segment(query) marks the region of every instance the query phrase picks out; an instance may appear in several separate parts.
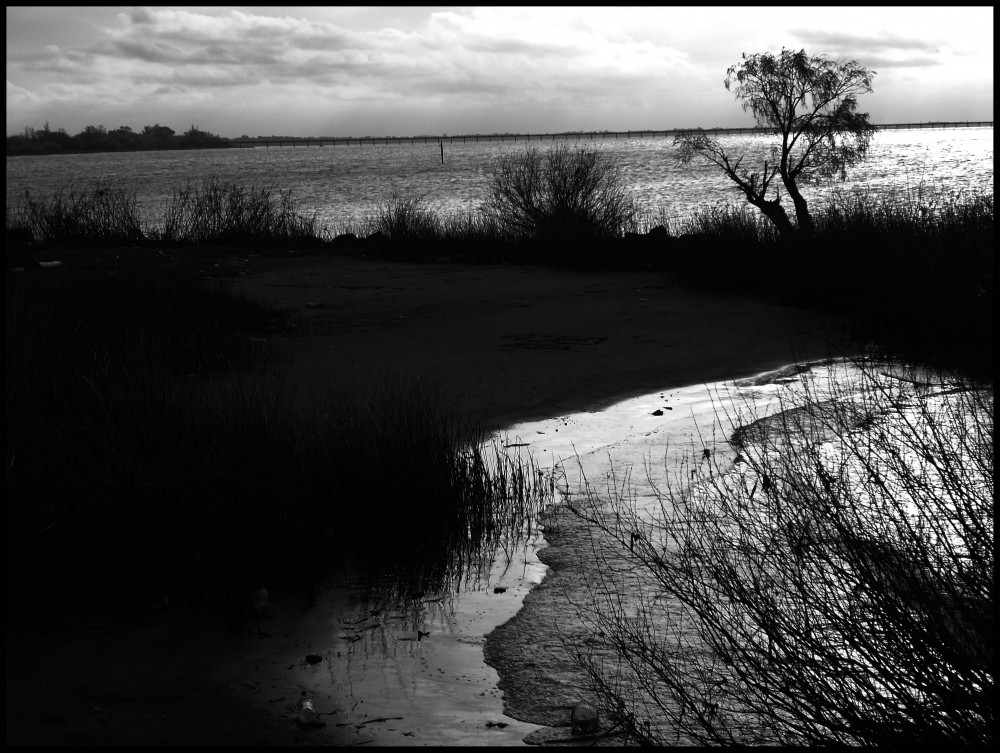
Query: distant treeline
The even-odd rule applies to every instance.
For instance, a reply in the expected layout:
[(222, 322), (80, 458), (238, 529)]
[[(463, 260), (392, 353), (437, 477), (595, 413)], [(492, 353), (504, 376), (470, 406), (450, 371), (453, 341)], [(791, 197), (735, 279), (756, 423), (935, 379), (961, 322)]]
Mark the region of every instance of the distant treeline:
[[(173, 149), (224, 148), (239, 142), (277, 140), (285, 139), (306, 141), (313, 140), (323, 140), (315, 137), (267, 136), (251, 137), (245, 134), (238, 139), (231, 139), (200, 130), (194, 125), (182, 135), (177, 135), (173, 129), (158, 124), (145, 126), (138, 132), (125, 125), (109, 131), (102, 125), (88, 125), (82, 132), (71, 136), (62, 128), (52, 131), (47, 121), (41, 129), (26, 127), (23, 133), (6, 136), (6, 156), (60, 153), (102, 152)], [(435, 134), (416, 138), (447, 138), (447, 134)], [(396, 138), (383, 136), (374, 137), (366, 135), (359, 140)], [(514, 136), (519, 134), (493, 132), (491, 136)], [(354, 141), (358, 137), (337, 137)], [(582, 131), (569, 131), (565, 133), (585, 133)], [(611, 131), (597, 131), (594, 133), (611, 133)]]
[(23, 133), (6, 137), (6, 156), (63, 153), (208, 148), (225, 147), (231, 140), (199, 129), (194, 125), (180, 136), (171, 128), (157, 124), (144, 126), (141, 131), (135, 131), (129, 126), (120, 126), (113, 130), (108, 130), (102, 125), (97, 126), (89, 125), (81, 132), (71, 136), (63, 129), (51, 130), (47, 121), (42, 129), (26, 128)]

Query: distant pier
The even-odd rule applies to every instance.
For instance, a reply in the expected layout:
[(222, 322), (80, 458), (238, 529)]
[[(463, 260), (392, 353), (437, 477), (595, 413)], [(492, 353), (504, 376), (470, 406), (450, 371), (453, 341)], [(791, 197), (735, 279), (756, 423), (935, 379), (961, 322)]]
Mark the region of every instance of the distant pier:
[[(228, 148), (283, 148), (336, 146), (442, 144), (494, 142), (569, 141), (585, 141), (672, 137), (683, 133), (698, 132), (715, 136), (724, 135), (775, 134), (777, 129), (745, 127), (739, 128), (675, 129), (659, 130), (568, 132), (541, 134), (479, 134), (402, 137), (385, 137), (340, 138), (326, 137), (233, 139), (228, 142)], [(961, 128), (993, 128), (993, 121), (970, 121), (958, 122), (932, 121), (919, 123), (875, 124), (876, 129), (885, 130)]]

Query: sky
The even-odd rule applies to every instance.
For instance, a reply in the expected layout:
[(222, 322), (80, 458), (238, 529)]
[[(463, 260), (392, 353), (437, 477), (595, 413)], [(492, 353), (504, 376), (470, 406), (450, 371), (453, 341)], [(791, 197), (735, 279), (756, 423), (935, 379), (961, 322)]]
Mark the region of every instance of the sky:
[(74, 135), (90, 125), (140, 130), (146, 125), (163, 124), (181, 133), (191, 126), (223, 136), (357, 136), (631, 130), (753, 125), (752, 120), (723, 84), (727, 69), (747, 54), (794, 49), (857, 62), (876, 72), (872, 93), (859, 98), (859, 107), (874, 123), (993, 120), (993, 7), (984, 7), (570, 7), (7, 7), (7, 135), (46, 124)]

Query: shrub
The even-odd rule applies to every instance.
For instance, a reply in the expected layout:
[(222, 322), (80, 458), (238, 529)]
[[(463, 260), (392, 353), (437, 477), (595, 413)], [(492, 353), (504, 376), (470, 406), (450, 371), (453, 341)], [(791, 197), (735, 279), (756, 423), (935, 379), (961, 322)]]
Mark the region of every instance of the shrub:
[(501, 156), (492, 166), (492, 179), (488, 197), (482, 207), (483, 212), (495, 220), (500, 227), (518, 237), (542, 241), (567, 242), (586, 242), (620, 238), (625, 231), (635, 231), (639, 211), (625, 183), (621, 169), (609, 156), (593, 149), (574, 149), (566, 145), (559, 145), (543, 153), (533, 146), (522, 153)]
[(606, 506), (594, 496), (579, 510), (601, 534), (597, 553), (624, 559), (631, 588), (602, 588), (594, 596), (597, 607), (584, 615), (595, 644), (574, 653), (630, 735), (647, 743), (671, 744), (680, 736), (700, 744), (989, 744), (995, 735), (993, 400), (992, 389), (894, 365), (862, 363), (857, 377), (832, 379), (832, 396), (809, 391), (775, 415), (746, 422), (731, 440), (745, 460), (730, 470), (694, 461), (666, 491), (654, 487), (659, 512), (643, 513), (622, 487)]
[(290, 192), (278, 192), (276, 196), (270, 188), (226, 183), (211, 176), (199, 186), (188, 185), (174, 192), (165, 209), (163, 222), (154, 236), (163, 241), (199, 244), (258, 243), (312, 240), (318, 238), (320, 233), (315, 217), (305, 217), (300, 214)]

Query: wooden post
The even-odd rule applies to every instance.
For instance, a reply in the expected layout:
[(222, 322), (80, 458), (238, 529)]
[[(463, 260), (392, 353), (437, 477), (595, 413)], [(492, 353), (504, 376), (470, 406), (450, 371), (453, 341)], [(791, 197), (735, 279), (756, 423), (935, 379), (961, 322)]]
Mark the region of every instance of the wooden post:
[(439, 142), (440, 152), (441, 164), (445, 163), (444, 162), (443, 140), (442, 140), (440, 141)]

